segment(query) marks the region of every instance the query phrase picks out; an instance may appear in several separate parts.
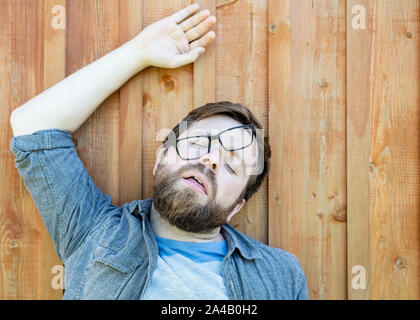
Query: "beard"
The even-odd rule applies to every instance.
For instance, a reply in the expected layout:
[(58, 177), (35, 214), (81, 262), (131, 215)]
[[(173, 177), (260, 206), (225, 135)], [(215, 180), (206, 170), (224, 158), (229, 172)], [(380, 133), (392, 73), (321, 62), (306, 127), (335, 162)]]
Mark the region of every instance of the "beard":
[[(195, 164), (188, 164), (178, 169), (174, 172), (170, 171), (167, 165), (159, 165), (154, 178), (153, 189), (153, 205), (160, 217), (172, 225), (187, 232), (198, 233), (207, 233), (223, 225), (226, 221), (228, 216), (232, 211), (238, 202), (227, 208), (225, 208), (217, 204), (214, 198), (217, 193), (217, 184), (213, 173), (210, 168), (200, 163)], [(209, 184), (205, 201), (202, 200), (203, 196), (186, 184), (183, 184), (183, 175), (190, 170), (199, 172), (206, 178)]]

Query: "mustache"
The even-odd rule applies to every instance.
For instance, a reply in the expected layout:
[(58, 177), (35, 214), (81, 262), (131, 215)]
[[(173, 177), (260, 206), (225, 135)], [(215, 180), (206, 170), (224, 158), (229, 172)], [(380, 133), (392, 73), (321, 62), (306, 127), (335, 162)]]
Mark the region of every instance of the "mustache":
[(217, 185), (216, 181), (215, 174), (208, 166), (199, 162), (197, 163), (189, 163), (178, 169), (174, 172), (173, 176), (177, 178), (182, 178), (184, 173), (191, 170), (192, 171), (196, 171), (202, 174), (209, 182), (213, 187), (215, 192), (217, 189)]

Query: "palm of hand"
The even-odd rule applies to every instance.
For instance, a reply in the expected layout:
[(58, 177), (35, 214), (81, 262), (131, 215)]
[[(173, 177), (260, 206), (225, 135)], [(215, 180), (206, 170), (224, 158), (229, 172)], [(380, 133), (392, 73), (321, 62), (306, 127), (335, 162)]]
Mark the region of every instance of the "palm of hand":
[(211, 13), (207, 10), (204, 10), (183, 22), (181, 22), (198, 8), (194, 4), (172, 15), (154, 23), (145, 28), (136, 38), (140, 43), (149, 64), (156, 67), (175, 68), (193, 62), (204, 52), (205, 46), (209, 44), (215, 37), (214, 31), (207, 32), (214, 24), (216, 20), (214, 16), (206, 17)]
[(168, 67), (173, 64), (173, 61), (177, 55), (184, 53), (189, 51), (189, 43), (184, 33), (176, 23), (170, 19), (167, 18), (149, 26), (143, 30), (143, 34), (142, 40), (145, 44), (146, 53), (150, 60), (151, 64), (157, 67)]

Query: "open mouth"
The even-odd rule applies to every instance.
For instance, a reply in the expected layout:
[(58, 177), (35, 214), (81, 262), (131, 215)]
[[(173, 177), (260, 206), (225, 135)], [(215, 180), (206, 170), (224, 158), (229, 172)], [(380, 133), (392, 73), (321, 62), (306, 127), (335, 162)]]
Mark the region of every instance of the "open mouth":
[(205, 185), (199, 178), (195, 176), (193, 176), (189, 177), (183, 178), (188, 184), (198, 191), (203, 193), (203, 194), (207, 195), (207, 191)]

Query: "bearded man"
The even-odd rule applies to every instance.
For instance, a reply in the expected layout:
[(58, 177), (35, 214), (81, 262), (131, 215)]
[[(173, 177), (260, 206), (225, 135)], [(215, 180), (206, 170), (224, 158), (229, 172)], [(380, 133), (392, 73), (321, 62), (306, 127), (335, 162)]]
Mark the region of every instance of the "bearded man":
[(270, 170), (270, 147), (259, 122), (247, 107), (226, 101), (207, 104), (190, 112), (171, 132), (160, 147), (153, 172), (153, 197), (117, 206), (113, 205), (110, 196), (102, 193), (93, 182), (77, 154), (72, 135), (80, 126), (109, 95), (134, 75), (149, 66), (175, 68), (194, 62), (216, 36), (211, 30), (217, 19), (207, 10), (198, 11), (198, 5), (191, 5), (149, 26), (134, 38), (108, 54), (71, 75), (13, 111), (10, 119), (14, 136), (9, 144), (15, 158), (16, 167), (33, 199), (53, 240), (58, 255), (65, 265), (65, 299), (308, 299), (305, 276), (295, 256), (283, 250), (270, 247), (243, 234), (228, 224), (231, 219), (258, 189)]

